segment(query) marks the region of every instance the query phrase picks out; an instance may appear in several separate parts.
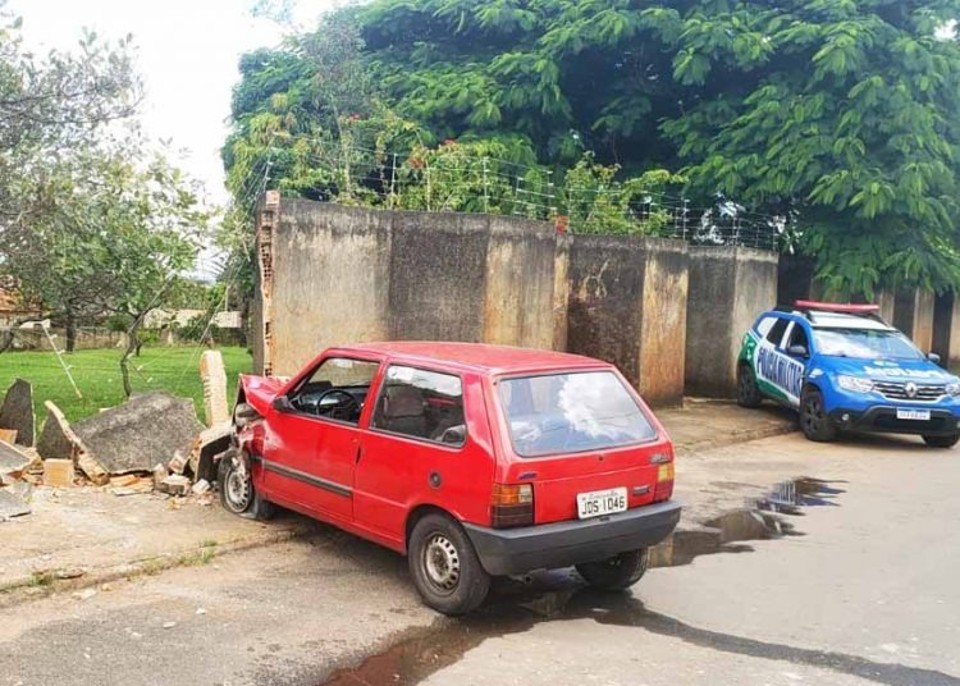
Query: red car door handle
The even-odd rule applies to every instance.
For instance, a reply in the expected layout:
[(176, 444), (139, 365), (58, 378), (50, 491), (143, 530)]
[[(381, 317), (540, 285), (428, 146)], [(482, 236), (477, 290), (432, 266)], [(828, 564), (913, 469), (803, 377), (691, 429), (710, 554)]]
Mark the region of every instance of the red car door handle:
[(355, 464), (359, 462), (361, 458), (362, 454), (362, 446), (358, 446), (357, 449), (355, 457)]

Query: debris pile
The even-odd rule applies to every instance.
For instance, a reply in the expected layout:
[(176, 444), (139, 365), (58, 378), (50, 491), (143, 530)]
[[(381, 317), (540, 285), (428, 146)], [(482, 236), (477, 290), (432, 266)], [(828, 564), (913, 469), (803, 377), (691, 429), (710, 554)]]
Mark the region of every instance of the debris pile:
[(175, 496), (198, 495), (209, 501), (211, 485), (216, 479), (215, 458), (230, 447), (232, 428), (226, 401), (226, 379), (220, 354), (210, 351), (204, 354), (200, 370), (203, 381), (206, 428), (198, 419), (193, 401), (161, 392), (136, 394), (119, 406), (103, 410), (99, 414), (71, 424), (53, 402), (45, 401), (46, 416), (34, 448), (35, 426), (32, 386), (19, 378), (7, 392), (0, 407), (0, 520), (30, 513), (29, 501), (32, 487), (41, 485), (64, 489), (86, 481), (120, 496), (156, 491)]
[(32, 475), (42, 468), (38, 455), (33, 448), (35, 423), (31, 384), (18, 378), (4, 396), (0, 409), (0, 521), (30, 513), (29, 501), (32, 489)]
[(30, 513), (29, 500), (32, 488), (30, 483), (23, 478), (39, 461), (34, 454), (12, 443), (10, 439), (15, 437), (8, 433), (0, 436), (0, 521)]

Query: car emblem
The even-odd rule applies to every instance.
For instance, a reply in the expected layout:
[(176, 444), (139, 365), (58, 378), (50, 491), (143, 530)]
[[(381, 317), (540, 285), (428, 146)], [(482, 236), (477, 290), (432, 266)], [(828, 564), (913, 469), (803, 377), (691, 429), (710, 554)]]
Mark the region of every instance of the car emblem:
[(917, 385), (913, 382), (907, 382), (904, 387), (905, 392), (908, 398), (912, 398), (916, 397), (918, 390)]

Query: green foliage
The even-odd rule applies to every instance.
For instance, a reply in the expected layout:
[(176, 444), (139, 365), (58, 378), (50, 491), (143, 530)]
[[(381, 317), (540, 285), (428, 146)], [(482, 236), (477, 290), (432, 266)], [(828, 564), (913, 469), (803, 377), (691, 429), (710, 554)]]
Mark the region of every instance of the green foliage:
[(191, 318), (188, 322), (177, 330), (178, 335), (182, 340), (199, 343), (205, 342), (207, 340), (215, 340), (219, 338), (220, 332), (220, 328), (210, 323), (211, 320), (209, 314), (202, 314)]
[(671, 225), (670, 211), (663, 205), (664, 190), (683, 185), (684, 179), (664, 170), (655, 170), (624, 181), (617, 180), (618, 166), (605, 166), (596, 162), (592, 154), (586, 154), (564, 177), (562, 197), (569, 223), (580, 233), (659, 235)]
[[(237, 199), (271, 159), (277, 187), (290, 194), (355, 203), (438, 209), (514, 211), (517, 191), (484, 178), (485, 146), (508, 140), (522, 142), (536, 176), (551, 172), (566, 185), (594, 195), (592, 202), (558, 187), (556, 208), (590, 231), (657, 232), (664, 219), (660, 209), (642, 201), (654, 180), (642, 175), (651, 169), (670, 170), (685, 180), (684, 193), (700, 206), (712, 204), (718, 193), (758, 213), (791, 218), (788, 248), (818, 256), (821, 274), (838, 293), (870, 292), (880, 284), (951, 288), (960, 285), (960, 257), (957, 252), (957, 153), (960, 140), (960, 43), (943, 30), (960, 17), (960, 0), (890, 0), (789, 2), (694, 0), (656, 2), (647, 0), (376, 0), (366, 5), (339, 10), (322, 19), (317, 30), (282, 49), (245, 58), (234, 102), (235, 129), (225, 156)], [(385, 185), (398, 177), (418, 181), (399, 196)], [(404, 164), (394, 165), (383, 154), (399, 152)], [(444, 165), (462, 170), (454, 184)]]
[(4, 227), (5, 240), (0, 248), (0, 257), (7, 272), (19, 278), (25, 296), (39, 300), (50, 312), (91, 316), (114, 312), (137, 318), (148, 310), (163, 304), (179, 274), (192, 267), (209, 218), (198, 206), (197, 196), (190, 183), (161, 157), (139, 158), (139, 150), (124, 147), (114, 150), (91, 146), (63, 155), (60, 161), (21, 181), (19, 191), (26, 200), (18, 216)]

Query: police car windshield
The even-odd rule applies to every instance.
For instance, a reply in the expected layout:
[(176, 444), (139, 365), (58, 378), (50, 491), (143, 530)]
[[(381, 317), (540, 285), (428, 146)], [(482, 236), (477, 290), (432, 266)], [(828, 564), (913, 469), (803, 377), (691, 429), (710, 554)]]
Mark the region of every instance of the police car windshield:
[(832, 328), (814, 328), (813, 334), (817, 349), (821, 354), (862, 359), (890, 358), (907, 359), (923, 359), (923, 356), (907, 337), (898, 331), (877, 329)]

